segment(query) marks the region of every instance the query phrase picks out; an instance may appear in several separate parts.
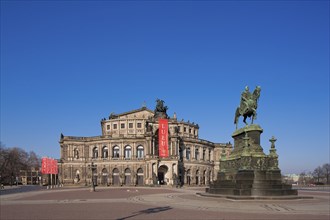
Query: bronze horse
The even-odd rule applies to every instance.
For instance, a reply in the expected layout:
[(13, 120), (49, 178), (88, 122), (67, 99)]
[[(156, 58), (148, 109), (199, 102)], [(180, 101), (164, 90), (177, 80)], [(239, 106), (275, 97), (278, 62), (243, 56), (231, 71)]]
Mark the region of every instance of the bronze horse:
[(247, 125), (246, 119), (247, 117), (251, 118), (252, 116), (252, 120), (251, 124), (253, 124), (253, 120), (255, 120), (257, 115), (256, 111), (258, 104), (258, 100), (260, 96), (260, 93), (261, 89), (258, 85), (252, 94), (249, 92), (249, 88), (246, 86), (245, 90), (242, 94), (241, 96), (241, 100), (240, 105), (236, 110), (235, 116), (234, 123), (236, 126), (236, 130), (238, 125), (238, 120), (240, 116), (243, 116), (244, 117), (243, 122)]

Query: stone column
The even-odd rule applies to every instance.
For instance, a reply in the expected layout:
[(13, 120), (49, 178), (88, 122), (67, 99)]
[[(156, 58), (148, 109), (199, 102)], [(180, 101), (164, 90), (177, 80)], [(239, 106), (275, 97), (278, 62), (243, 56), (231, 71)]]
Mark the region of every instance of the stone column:
[(108, 156), (109, 160), (111, 160), (113, 156), (112, 157), (113, 154), (111, 141), (110, 143), (109, 141), (108, 146)]
[(136, 146), (136, 142), (133, 142), (132, 147), (131, 151), (132, 150), (131, 154), (132, 158), (130, 159), (135, 160), (136, 158), (136, 149), (137, 151)]
[(154, 158), (155, 154), (155, 139), (153, 136), (152, 141), (152, 152), (151, 155), (152, 153), (152, 158)]

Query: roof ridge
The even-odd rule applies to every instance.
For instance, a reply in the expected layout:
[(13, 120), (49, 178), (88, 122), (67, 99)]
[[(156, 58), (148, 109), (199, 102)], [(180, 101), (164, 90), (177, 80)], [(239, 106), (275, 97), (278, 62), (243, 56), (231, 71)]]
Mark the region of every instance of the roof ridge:
[(113, 114), (118, 117), (121, 116), (134, 113), (139, 112), (145, 110), (151, 112), (149, 113), (153, 113), (155, 112), (151, 110), (146, 107), (141, 107), (141, 108), (133, 110), (130, 111), (117, 114)]

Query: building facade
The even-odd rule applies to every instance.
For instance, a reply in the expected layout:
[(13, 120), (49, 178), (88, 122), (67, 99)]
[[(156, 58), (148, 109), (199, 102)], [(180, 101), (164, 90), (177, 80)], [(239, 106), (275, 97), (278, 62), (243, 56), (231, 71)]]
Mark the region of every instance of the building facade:
[[(177, 120), (175, 113), (172, 117), (168, 117), (166, 113), (167, 107), (162, 106), (161, 108), (157, 105), (155, 110), (153, 111), (145, 107), (121, 114), (111, 114), (108, 119), (101, 119), (101, 125), (102, 135), (94, 137), (78, 137), (61, 135), (60, 141), (61, 155), (59, 162), (59, 181), (64, 184), (90, 185), (93, 181), (99, 185), (111, 186), (128, 185), (156, 185), (156, 184), (177, 186), (178, 185), (194, 186), (199, 185), (206, 185), (215, 180), (219, 167), (220, 156), (225, 154), (229, 155), (232, 149), (231, 143), (221, 144), (199, 139), (199, 128), (198, 124)], [(160, 118), (164, 118), (168, 120), (168, 157), (159, 157), (158, 131)]]

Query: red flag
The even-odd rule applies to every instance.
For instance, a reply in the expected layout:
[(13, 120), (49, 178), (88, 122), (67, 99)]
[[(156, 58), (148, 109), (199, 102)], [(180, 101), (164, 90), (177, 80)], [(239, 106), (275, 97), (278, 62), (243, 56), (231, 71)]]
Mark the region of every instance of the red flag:
[(58, 174), (58, 169), (57, 160), (49, 158), (44, 157), (43, 159), (42, 157), (42, 167), (41, 172), (44, 174)]
[(52, 174), (53, 174), (53, 159), (49, 159), (49, 173)]
[(51, 174), (51, 159), (49, 158), (46, 159), (47, 163), (46, 170), (46, 174)]
[(50, 174), (56, 174), (55, 171), (56, 167), (55, 169), (56, 166), (55, 161), (54, 159), (50, 159)]
[(58, 163), (56, 159), (55, 162), (55, 174), (58, 174)]
[(47, 159), (49, 158), (44, 158), (46, 157), (42, 158), (42, 167), (41, 171), (43, 174), (47, 174)]
[(58, 174), (57, 160), (53, 159), (52, 162), (52, 174)]
[(158, 133), (159, 139), (158, 141), (159, 145), (159, 157), (168, 157), (168, 120), (166, 119), (159, 119), (159, 129)]

